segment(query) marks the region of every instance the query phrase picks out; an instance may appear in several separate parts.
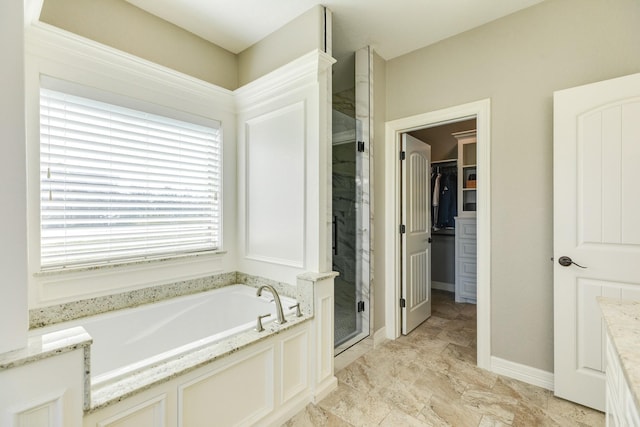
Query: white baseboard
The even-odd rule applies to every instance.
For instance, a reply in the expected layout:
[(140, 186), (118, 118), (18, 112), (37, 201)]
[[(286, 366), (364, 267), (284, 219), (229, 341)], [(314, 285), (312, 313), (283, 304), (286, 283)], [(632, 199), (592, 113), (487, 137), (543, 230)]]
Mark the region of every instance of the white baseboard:
[(373, 348), (376, 348), (383, 343), (383, 342), (388, 340), (387, 336), (386, 335), (386, 327), (383, 326), (383, 327), (374, 332), (373, 337)]
[(431, 285), (432, 289), (434, 289), (446, 291), (451, 292), (455, 292), (455, 284), (451, 283), (435, 281), (432, 280)]
[(505, 376), (547, 389), (553, 391), (554, 389), (554, 374), (550, 372), (545, 371), (492, 356), (491, 359), (491, 371), (497, 374)]

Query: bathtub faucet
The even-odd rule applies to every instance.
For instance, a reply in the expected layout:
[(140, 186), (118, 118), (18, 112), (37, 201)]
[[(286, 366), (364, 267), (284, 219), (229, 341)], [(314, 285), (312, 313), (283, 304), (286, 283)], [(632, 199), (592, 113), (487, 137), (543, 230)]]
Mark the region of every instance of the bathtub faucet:
[(280, 298), (277, 292), (272, 286), (268, 285), (263, 285), (258, 288), (257, 292), (257, 296), (260, 297), (264, 288), (265, 288), (273, 295), (274, 301), (276, 305), (276, 310), (277, 318), (276, 323), (283, 324), (287, 322), (284, 315), (281, 303)]

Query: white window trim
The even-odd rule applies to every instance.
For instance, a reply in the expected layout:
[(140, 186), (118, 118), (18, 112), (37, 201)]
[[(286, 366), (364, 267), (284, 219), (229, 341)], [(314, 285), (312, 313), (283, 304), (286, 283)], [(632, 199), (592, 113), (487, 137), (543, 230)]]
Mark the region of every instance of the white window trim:
[[(29, 308), (34, 308), (195, 278), (234, 270), (235, 241), (233, 231), (235, 227), (235, 118), (233, 92), (202, 81), (45, 24), (35, 22), (25, 32), (26, 52), (27, 165), (28, 187), (29, 297)], [(39, 92), (41, 74), (58, 79), (111, 92), (193, 115), (221, 122), (223, 163), (222, 167), (223, 199), (221, 205), (222, 229), (220, 250), (214, 253), (135, 263), (96, 269), (84, 269), (52, 274), (40, 273), (39, 172)]]

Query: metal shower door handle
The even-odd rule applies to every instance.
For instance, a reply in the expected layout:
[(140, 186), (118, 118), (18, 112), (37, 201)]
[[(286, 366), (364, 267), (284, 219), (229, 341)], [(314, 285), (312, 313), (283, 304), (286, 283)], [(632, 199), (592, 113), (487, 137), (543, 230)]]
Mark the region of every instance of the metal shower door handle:
[(562, 266), (567, 267), (573, 264), (574, 265), (581, 268), (586, 269), (587, 267), (582, 266), (574, 262), (570, 257), (566, 256), (563, 256), (558, 259), (558, 263)]

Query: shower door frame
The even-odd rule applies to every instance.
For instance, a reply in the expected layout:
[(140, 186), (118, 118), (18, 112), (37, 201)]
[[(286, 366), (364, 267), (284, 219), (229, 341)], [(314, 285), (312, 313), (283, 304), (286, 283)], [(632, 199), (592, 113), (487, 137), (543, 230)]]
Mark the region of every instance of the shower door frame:
[(356, 330), (361, 332), (334, 348), (334, 354), (338, 354), (366, 338), (370, 335), (372, 318), (372, 299), (370, 294), (371, 284), (371, 258), (370, 254), (371, 242), (371, 215), (370, 166), (372, 154), (370, 125), (371, 127), (371, 108), (370, 104), (372, 87), (370, 79), (370, 71), (372, 67), (372, 54), (369, 46), (355, 52), (355, 89), (356, 137), (355, 141), (356, 149), (356, 205), (360, 207), (357, 210), (356, 225), (356, 301), (362, 302), (363, 311), (356, 311)]

